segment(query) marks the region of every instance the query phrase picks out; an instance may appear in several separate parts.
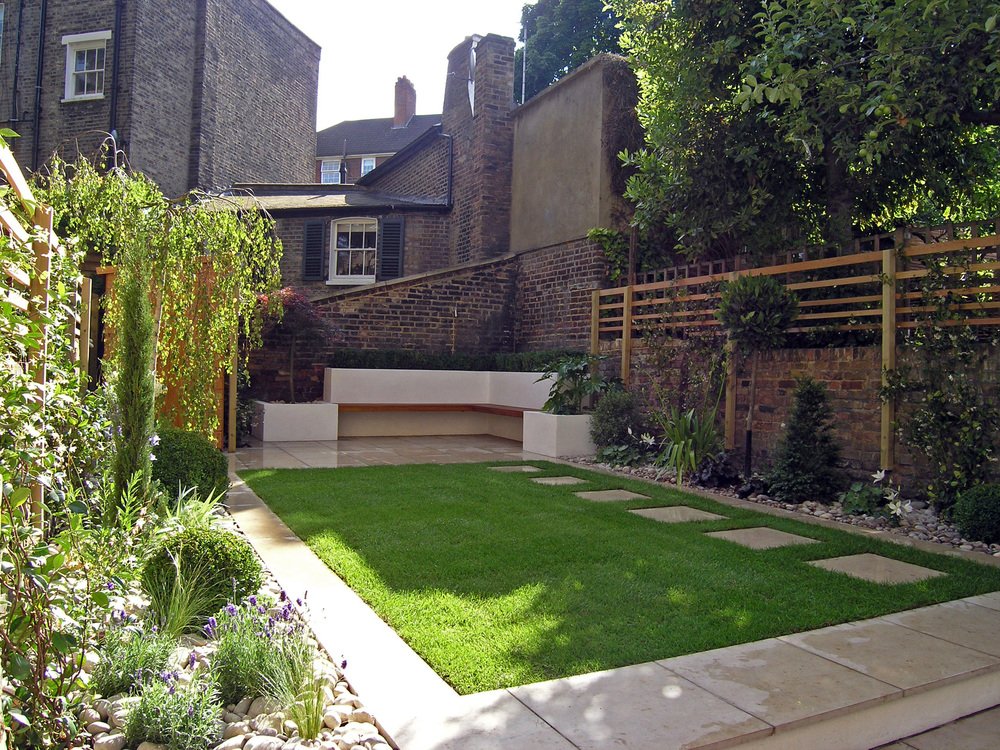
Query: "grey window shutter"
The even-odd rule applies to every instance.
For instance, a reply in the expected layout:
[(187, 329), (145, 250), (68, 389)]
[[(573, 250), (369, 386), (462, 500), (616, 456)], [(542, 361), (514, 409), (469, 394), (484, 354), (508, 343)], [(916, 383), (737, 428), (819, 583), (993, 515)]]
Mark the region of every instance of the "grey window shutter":
[(403, 266), (404, 222), (402, 217), (382, 218), (378, 239), (378, 280), (384, 280), (397, 278), (403, 275)]
[(309, 221), (304, 223), (303, 266), (302, 278), (306, 281), (315, 280), (324, 280), (326, 276), (324, 265), (324, 235), (325, 221)]

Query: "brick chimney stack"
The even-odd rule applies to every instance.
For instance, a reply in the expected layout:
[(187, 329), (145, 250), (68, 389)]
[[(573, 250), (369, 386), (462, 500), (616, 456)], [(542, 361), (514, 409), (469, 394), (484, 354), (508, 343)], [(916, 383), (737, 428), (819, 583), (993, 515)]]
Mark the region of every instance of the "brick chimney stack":
[(405, 75), (397, 79), (395, 86), (395, 103), (393, 124), (393, 128), (404, 128), (415, 114), (416, 102), (416, 93), (413, 85)]

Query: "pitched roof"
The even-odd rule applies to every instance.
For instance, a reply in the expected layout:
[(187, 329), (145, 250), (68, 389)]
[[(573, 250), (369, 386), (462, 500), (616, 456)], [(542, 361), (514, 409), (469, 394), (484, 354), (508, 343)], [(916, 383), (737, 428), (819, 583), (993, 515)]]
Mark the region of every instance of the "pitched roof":
[(393, 118), (380, 118), (342, 122), (318, 132), (316, 140), (316, 157), (336, 157), (344, 154), (355, 155), (394, 153), (400, 150), (421, 135), (430, 127), (440, 122), (441, 114), (414, 115), (404, 128), (393, 128)]

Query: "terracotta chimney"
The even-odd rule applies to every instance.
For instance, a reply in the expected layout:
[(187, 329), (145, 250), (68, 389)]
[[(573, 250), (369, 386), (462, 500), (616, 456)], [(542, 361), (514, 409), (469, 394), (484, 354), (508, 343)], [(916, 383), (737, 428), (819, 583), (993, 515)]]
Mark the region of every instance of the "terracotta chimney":
[(416, 95), (414, 85), (404, 76), (397, 79), (395, 86), (395, 102), (393, 128), (405, 128), (415, 113), (416, 101)]

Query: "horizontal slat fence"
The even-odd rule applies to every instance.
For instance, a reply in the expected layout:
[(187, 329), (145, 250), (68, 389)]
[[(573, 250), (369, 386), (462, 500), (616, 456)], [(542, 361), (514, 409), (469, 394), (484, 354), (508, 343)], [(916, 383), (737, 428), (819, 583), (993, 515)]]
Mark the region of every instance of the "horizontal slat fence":
[[(681, 336), (721, 328), (717, 316), (722, 283), (742, 275), (773, 276), (799, 297), (799, 313), (791, 333), (866, 332), (881, 341), (883, 368), (895, 368), (897, 331), (916, 328), (937, 311), (937, 306), (929, 303), (921, 282), (933, 273), (949, 281), (932, 295), (946, 300), (946, 308), (953, 318), (944, 325), (1000, 326), (1000, 219), (991, 221), (898, 230), (855, 240), (852, 247), (828, 257), (813, 257), (822, 250), (793, 251), (767, 265), (749, 267), (740, 259), (682, 266), (643, 274), (632, 284), (593, 292), (591, 341), (594, 353), (598, 353), (602, 341), (620, 341), (622, 381), (628, 382), (634, 340), (650, 329)], [(892, 405), (887, 403), (882, 414), (882, 467), (890, 468), (893, 462)], [(732, 415), (727, 413), (727, 446), (733, 447)]]

